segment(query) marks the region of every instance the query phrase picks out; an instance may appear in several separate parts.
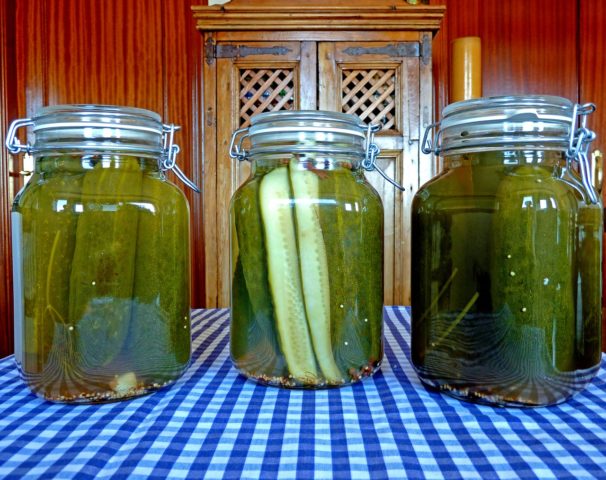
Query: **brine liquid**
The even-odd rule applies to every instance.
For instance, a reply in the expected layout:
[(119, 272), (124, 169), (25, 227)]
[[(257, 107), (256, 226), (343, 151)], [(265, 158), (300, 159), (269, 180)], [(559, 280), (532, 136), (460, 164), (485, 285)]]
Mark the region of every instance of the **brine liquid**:
[(505, 166), (497, 163), (481, 166), (464, 165), (452, 170), (420, 189), (413, 206), (412, 291), (412, 361), (421, 379), (427, 385), (466, 400), (499, 405), (528, 406), (554, 404), (562, 401), (583, 388), (597, 372), (600, 360), (601, 286), (601, 205), (587, 205), (569, 185), (557, 177), (557, 166), (536, 164)]
[(22, 262), (15, 264), (15, 275), (20, 277), (21, 290), (15, 291), (20, 335), (17, 339), (17, 359), (24, 379), (35, 393), (51, 401), (74, 402), (102, 402), (139, 395), (171, 383), (177, 379), (188, 365), (190, 352), (188, 226), (187, 204), (177, 189), (147, 170), (148, 160), (131, 157), (105, 157), (88, 161), (84, 169), (80, 156), (38, 159), (38, 171), (16, 201), (13, 215), (20, 216), (14, 248)]

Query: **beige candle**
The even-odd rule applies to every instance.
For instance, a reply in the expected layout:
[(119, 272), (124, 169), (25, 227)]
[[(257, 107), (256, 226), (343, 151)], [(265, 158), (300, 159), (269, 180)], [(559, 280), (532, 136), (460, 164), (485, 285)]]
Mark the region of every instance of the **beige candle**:
[(481, 41), (480, 37), (462, 37), (452, 40), (451, 70), (450, 93), (450, 101), (453, 102), (481, 97), (482, 93)]

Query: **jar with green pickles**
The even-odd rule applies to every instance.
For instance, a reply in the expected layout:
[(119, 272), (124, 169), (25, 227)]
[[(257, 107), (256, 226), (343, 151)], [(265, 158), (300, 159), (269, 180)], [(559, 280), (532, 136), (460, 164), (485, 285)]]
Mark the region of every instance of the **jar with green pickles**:
[(234, 365), (243, 375), (260, 383), (290, 388), (320, 388), (346, 385), (372, 375), (379, 367), (383, 356), (382, 327), (383, 287), (383, 208), (379, 195), (364, 177), (364, 161), (378, 152), (371, 141), (372, 131), (353, 115), (318, 111), (284, 111), (253, 115), (250, 128), (234, 132), (231, 150), (232, 157), (253, 162), (250, 178), (234, 193), (231, 204), (231, 354)]
[(593, 184), (586, 153), (594, 134), (586, 126), (587, 115), (593, 111), (593, 105), (577, 105), (561, 97), (535, 96), (472, 99), (446, 106), (433, 147), (426, 142), (425, 151), (443, 156), (443, 172), (420, 188), (412, 205), (412, 363), (424, 385), (463, 400), (499, 406), (542, 406), (560, 403), (583, 389), (598, 371), (601, 358), (602, 204)]
[[(189, 206), (181, 190), (166, 179), (164, 171), (171, 169), (183, 176), (174, 163), (179, 146), (173, 144), (174, 125), (163, 125), (156, 113), (141, 109), (98, 105), (61, 105), (42, 108), (33, 118), (13, 121), (7, 139), (7, 148), (14, 154), (24, 150), (34, 156), (35, 170), (30, 180), (14, 199), (12, 214), (15, 332), (15, 358), (23, 378), (33, 392), (49, 401), (71, 403), (96, 403), (135, 397), (171, 384), (182, 375), (190, 360), (190, 291)], [(18, 128), (32, 126), (35, 143), (23, 146), (15, 136)]]

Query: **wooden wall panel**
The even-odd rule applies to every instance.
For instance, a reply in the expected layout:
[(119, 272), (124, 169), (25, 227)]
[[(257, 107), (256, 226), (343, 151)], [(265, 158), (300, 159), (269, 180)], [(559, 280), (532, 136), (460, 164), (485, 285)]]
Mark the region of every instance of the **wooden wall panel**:
[(592, 146), (592, 150), (598, 149), (606, 153), (606, 22), (606, 2), (602, 0), (581, 0), (580, 5), (580, 19), (579, 26), (580, 48), (580, 92), (579, 96), (581, 102), (593, 102), (598, 106), (595, 113), (590, 116), (589, 126), (597, 132), (597, 137)]
[(14, 35), (15, 22), (14, 21), (16, 0), (6, 0), (0, 4), (0, 56), (0, 358), (13, 352), (12, 291), (10, 286), (12, 282), (12, 269), (9, 227), (10, 223), (10, 212), (11, 200), (8, 195), (10, 182), (9, 155), (4, 147), (6, 131), (11, 120), (16, 114), (16, 103), (13, 95), (17, 88), (16, 82), (15, 53), (14, 43), (9, 41)]
[(483, 96), (514, 94), (546, 94), (559, 95), (575, 100), (578, 94), (577, 53), (577, 33), (578, 7), (577, 2), (568, 0), (514, 0), (490, 2), (479, 0), (432, 0), (431, 4), (442, 4), (448, 7), (440, 32), (436, 36), (434, 47), (434, 70), (436, 81), (436, 106), (439, 119), (442, 108), (448, 104), (449, 64), (450, 41), (462, 36), (479, 36), (482, 40)]
[[(196, 30), (190, 7), (207, 2), (196, 0), (128, 0), (4, 0), (1, 7), (2, 73), (2, 132), (6, 131), (6, 124), (17, 117), (31, 117), (41, 106), (62, 103), (98, 103), (124, 105), (150, 109), (160, 113), (165, 121), (183, 125), (176, 138), (181, 150), (178, 161), (184, 171), (200, 186), (202, 173), (200, 132), (203, 126), (198, 100), (201, 59), (201, 38)], [(13, 348), (9, 230), (10, 201), (7, 192), (6, 154), (2, 147), (0, 215), (0, 275), (3, 289), (0, 293), (0, 357), (10, 354)], [(203, 224), (201, 195), (186, 191), (190, 203), (192, 216), (193, 306), (204, 306), (204, 254), (201, 241)], [(7, 61), (6, 51), (12, 56)]]
[[(606, 88), (605, 84), (606, 74), (606, 3), (602, 0), (583, 0), (579, 2), (580, 6), (579, 36), (580, 42), (580, 66), (579, 70), (580, 86), (579, 98), (581, 102), (592, 102), (596, 104), (598, 110), (589, 118), (589, 127), (596, 131), (597, 137), (592, 146), (591, 151), (600, 150), (602, 154), (606, 154)], [(606, 308), (603, 309), (602, 348), (606, 352)], [(606, 281), (603, 281), (603, 305), (606, 298)], [(603, 201), (606, 193), (603, 188), (602, 193)], [(606, 257), (602, 263), (606, 268)]]
[(126, 2), (118, 0), (47, 0), (47, 27), (45, 69), (46, 83), (46, 98), (48, 104), (74, 103), (93, 103), (126, 105), (148, 109), (162, 113), (164, 103), (161, 0), (130, 0)]

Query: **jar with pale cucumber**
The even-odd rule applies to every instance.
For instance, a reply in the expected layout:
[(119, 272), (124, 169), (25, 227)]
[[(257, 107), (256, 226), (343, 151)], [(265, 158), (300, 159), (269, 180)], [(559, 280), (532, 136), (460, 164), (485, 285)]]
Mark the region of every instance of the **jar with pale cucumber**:
[[(346, 385), (369, 376), (379, 368), (383, 354), (382, 331), (383, 265), (383, 208), (379, 196), (366, 180), (359, 167), (361, 157), (341, 146), (316, 144), (319, 130), (334, 128), (335, 119), (324, 119), (325, 126), (315, 126), (316, 132), (304, 131), (308, 142), (301, 145), (299, 137), (285, 139), (276, 151), (255, 153), (254, 147), (280, 143), (280, 137), (265, 138), (262, 131), (253, 138), (252, 175), (233, 196), (231, 206), (231, 259), (232, 263), (231, 354), (235, 366), (244, 375), (261, 383), (292, 388), (317, 388)], [(269, 118), (279, 130), (290, 119), (288, 115), (283, 119)], [(264, 121), (263, 117), (256, 124), (258, 133)], [(352, 140), (341, 134), (343, 143)], [(310, 121), (305, 115), (301, 121)]]

